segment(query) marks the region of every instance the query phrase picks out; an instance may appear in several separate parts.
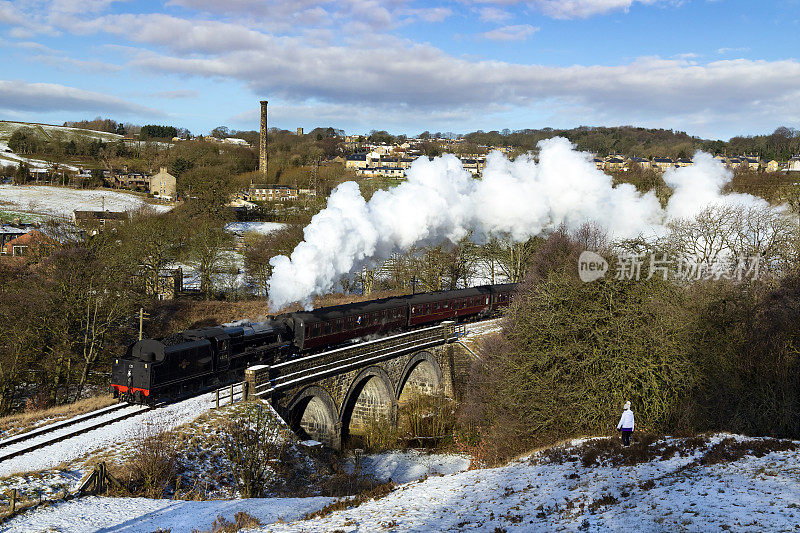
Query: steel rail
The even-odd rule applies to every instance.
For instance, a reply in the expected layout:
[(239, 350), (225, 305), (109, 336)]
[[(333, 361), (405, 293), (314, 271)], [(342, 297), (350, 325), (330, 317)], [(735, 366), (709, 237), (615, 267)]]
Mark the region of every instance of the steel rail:
[[(151, 407), (145, 407), (139, 410), (126, 413), (120, 416), (91, 425), (53, 438), (9, 453), (0, 456), (0, 462), (10, 459), (71, 438), (106, 426), (144, 413), (150, 411)], [(126, 404), (120, 404), (126, 406)], [(50, 431), (56, 431), (51, 429)]]
[(129, 405), (121, 403), (109, 406), (64, 420), (36, 428), (36, 429), (16, 435), (7, 439), (0, 441), (0, 448), (19, 443), (62, 428), (66, 427), (100, 416), (107, 414), (128, 406)]

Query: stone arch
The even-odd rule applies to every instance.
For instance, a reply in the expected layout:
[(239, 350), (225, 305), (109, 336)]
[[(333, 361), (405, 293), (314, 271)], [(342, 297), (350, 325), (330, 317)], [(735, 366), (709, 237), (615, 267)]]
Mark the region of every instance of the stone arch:
[(440, 365), (434, 356), (430, 352), (424, 351), (415, 353), (409, 360), (400, 375), (400, 379), (397, 384), (397, 388), (395, 392), (395, 396), (400, 403), (404, 400), (404, 392), (413, 385), (415, 390), (429, 394), (442, 390), (444, 383), (444, 379), (443, 372)]
[(392, 381), (385, 370), (376, 366), (363, 369), (353, 380), (345, 397), (340, 413), (340, 432), (342, 445), (350, 438), (351, 424), (357, 421), (356, 428), (361, 429), (370, 418), (386, 417), (388, 423), (392, 424), (396, 423), (396, 412), (397, 408)]
[(292, 429), (299, 435), (321, 442), (333, 448), (339, 449), (341, 445), (339, 419), (339, 412), (331, 395), (324, 389), (313, 384), (299, 392), (289, 404), (287, 421)]

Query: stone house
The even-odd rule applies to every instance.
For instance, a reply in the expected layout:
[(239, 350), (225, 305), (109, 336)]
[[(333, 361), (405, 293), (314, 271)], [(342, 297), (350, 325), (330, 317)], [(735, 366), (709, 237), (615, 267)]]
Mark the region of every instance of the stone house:
[(170, 200), (174, 199), (177, 195), (176, 182), (176, 177), (168, 173), (166, 167), (161, 167), (159, 173), (158, 173), (150, 178), (150, 191), (154, 196), (165, 199)]

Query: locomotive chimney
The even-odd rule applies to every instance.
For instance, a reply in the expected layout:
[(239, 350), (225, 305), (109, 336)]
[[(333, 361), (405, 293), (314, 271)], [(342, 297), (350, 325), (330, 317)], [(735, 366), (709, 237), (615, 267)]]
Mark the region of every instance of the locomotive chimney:
[(267, 141), (267, 109), (268, 101), (265, 100), (260, 102), (261, 106), (260, 140), (259, 143), (259, 169), (262, 175), (266, 176), (268, 164)]

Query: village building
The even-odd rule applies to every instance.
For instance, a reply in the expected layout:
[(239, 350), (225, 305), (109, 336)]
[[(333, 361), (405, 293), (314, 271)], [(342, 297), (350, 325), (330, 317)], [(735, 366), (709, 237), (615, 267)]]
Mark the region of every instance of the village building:
[(101, 211), (94, 211), (74, 210), (72, 220), (76, 226), (89, 232), (90, 235), (95, 235), (101, 230), (111, 226), (117, 226), (130, 219), (128, 212), (117, 212), (105, 210)]
[(610, 171), (616, 171), (616, 172), (625, 170), (625, 161), (621, 156), (613, 155), (608, 158), (605, 162), (604, 169)]
[(674, 167), (674, 161), (670, 158), (663, 158), (656, 157), (658, 158), (653, 158), (652, 162), (652, 166), (657, 169), (663, 172), (670, 168)]
[(381, 166), (379, 167), (371, 167), (358, 169), (358, 174), (367, 177), (382, 177), (405, 178), (405, 169), (397, 167), (389, 167)]
[(747, 156), (749, 157), (744, 158), (744, 164), (751, 170), (755, 171), (759, 170), (760, 166), (760, 161), (758, 157)]
[(365, 168), (369, 165), (369, 161), (366, 153), (359, 153), (355, 154), (347, 155), (345, 166), (348, 169), (356, 169)]
[(32, 228), (30, 231), (6, 242), (0, 252), (2, 255), (14, 257), (23, 257), (29, 260), (36, 260), (51, 255), (53, 251), (58, 244), (55, 240)]
[(768, 172), (776, 172), (779, 170), (780, 166), (779, 167), (779, 162), (773, 159), (766, 163), (765, 170)]
[(632, 168), (637, 165), (639, 168), (646, 169), (651, 167), (649, 160), (639, 157), (634, 157), (628, 158), (628, 167)]
[(168, 173), (166, 167), (161, 167), (159, 173), (150, 178), (150, 191), (154, 196), (165, 199), (170, 200), (174, 199), (177, 195), (176, 182), (176, 177)]
[(151, 178), (143, 173), (133, 172), (114, 173), (114, 186), (120, 188), (139, 189), (150, 190), (151, 182), (150, 183)]
[(30, 231), (30, 228), (11, 225), (0, 225), (0, 251), (4, 248), (6, 243), (19, 237)]
[(250, 201), (293, 201), (298, 199), (298, 190), (289, 186), (274, 184), (251, 184), (248, 192)]
[(788, 162), (787, 169), (788, 171), (793, 172), (795, 171), (800, 172), (800, 155), (796, 155), (791, 158), (790, 158)]

